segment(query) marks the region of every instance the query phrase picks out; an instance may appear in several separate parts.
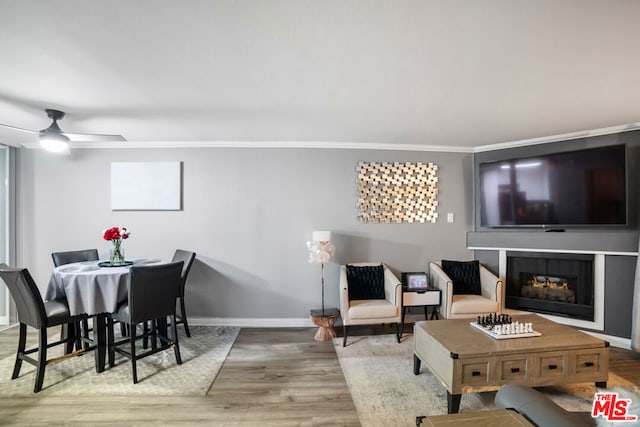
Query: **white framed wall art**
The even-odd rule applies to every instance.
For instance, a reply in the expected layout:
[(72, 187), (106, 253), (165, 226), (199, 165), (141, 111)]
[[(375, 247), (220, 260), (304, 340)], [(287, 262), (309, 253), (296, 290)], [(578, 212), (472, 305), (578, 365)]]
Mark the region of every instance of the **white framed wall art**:
[(111, 210), (181, 210), (181, 191), (182, 187), (181, 176), (181, 162), (111, 162)]

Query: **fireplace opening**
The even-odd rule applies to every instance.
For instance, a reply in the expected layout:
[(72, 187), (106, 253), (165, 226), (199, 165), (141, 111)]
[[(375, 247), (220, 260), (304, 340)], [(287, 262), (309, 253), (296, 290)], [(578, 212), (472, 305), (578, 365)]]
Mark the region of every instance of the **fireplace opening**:
[(576, 304), (575, 291), (568, 286), (570, 280), (575, 281), (575, 278), (548, 277), (534, 273), (520, 272), (520, 282), (525, 284), (521, 286), (520, 293), (521, 297), (531, 298), (548, 301), (555, 301)]
[(521, 310), (544, 313), (590, 321), (594, 321), (594, 294), (593, 255), (565, 254), (525, 253), (507, 253), (507, 280), (505, 302), (505, 307)]

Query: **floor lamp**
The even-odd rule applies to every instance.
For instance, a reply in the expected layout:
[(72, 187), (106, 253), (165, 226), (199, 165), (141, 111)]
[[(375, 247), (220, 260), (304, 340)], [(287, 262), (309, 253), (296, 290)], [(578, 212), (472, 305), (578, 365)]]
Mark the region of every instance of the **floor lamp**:
[(324, 300), (324, 264), (328, 262), (335, 252), (335, 247), (331, 242), (331, 231), (314, 231), (312, 235), (312, 240), (307, 242), (307, 247), (309, 251), (309, 263), (317, 263), (321, 264), (321, 268), (322, 274), (321, 278), (322, 290), (322, 314), (324, 315), (325, 311)]
[(322, 293), (322, 310), (311, 310), (311, 319), (314, 324), (319, 327), (314, 338), (318, 341), (327, 341), (337, 336), (332, 326), (339, 315), (339, 310), (335, 309), (329, 309), (325, 311), (324, 298), (324, 264), (328, 262), (335, 251), (335, 247), (331, 242), (331, 232), (327, 231), (314, 231), (312, 240), (307, 242), (307, 247), (309, 251), (309, 263), (321, 263), (322, 277), (321, 275)]

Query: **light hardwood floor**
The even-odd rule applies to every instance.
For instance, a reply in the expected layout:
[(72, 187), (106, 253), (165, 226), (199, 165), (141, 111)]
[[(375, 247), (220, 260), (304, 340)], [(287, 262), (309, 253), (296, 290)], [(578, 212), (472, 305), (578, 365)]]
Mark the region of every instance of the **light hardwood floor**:
[[(358, 417), (333, 347), (332, 342), (316, 342), (313, 338), (315, 328), (279, 328), (259, 329), (243, 328), (207, 396), (202, 397), (58, 397), (0, 398), (0, 425), (179, 425), (204, 425), (227, 426), (241, 425), (280, 426), (311, 426), (330, 425), (359, 426)], [(13, 356), (17, 343), (17, 327), (0, 333), (0, 357)]]
[[(277, 426), (359, 425), (357, 414), (331, 342), (317, 342), (313, 340), (314, 328), (243, 328), (227, 359), (206, 397), (58, 397), (0, 398), (0, 425), (192, 425), (196, 424), (222, 426), (246, 425)], [(610, 355), (610, 370), (640, 386), (640, 354), (612, 347)], [(0, 332), (0, 357), (13, 356), (17, 343), (17, 327)], [(359, 327), (350, 332), (350, 336), (380, 333), (380, 328)], [(412, 325), (405, 325), (405, 331), (410, 331)]]

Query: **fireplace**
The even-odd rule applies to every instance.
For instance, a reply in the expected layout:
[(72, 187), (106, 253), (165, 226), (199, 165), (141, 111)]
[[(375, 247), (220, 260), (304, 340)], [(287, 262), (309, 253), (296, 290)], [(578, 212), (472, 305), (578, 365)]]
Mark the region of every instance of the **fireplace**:
[(554, 315), (589, 321), (594, 321), (594, 255), (572, 254), (515, 252), (507, 252), (506, 286), (505, 307), (515, 309)]

